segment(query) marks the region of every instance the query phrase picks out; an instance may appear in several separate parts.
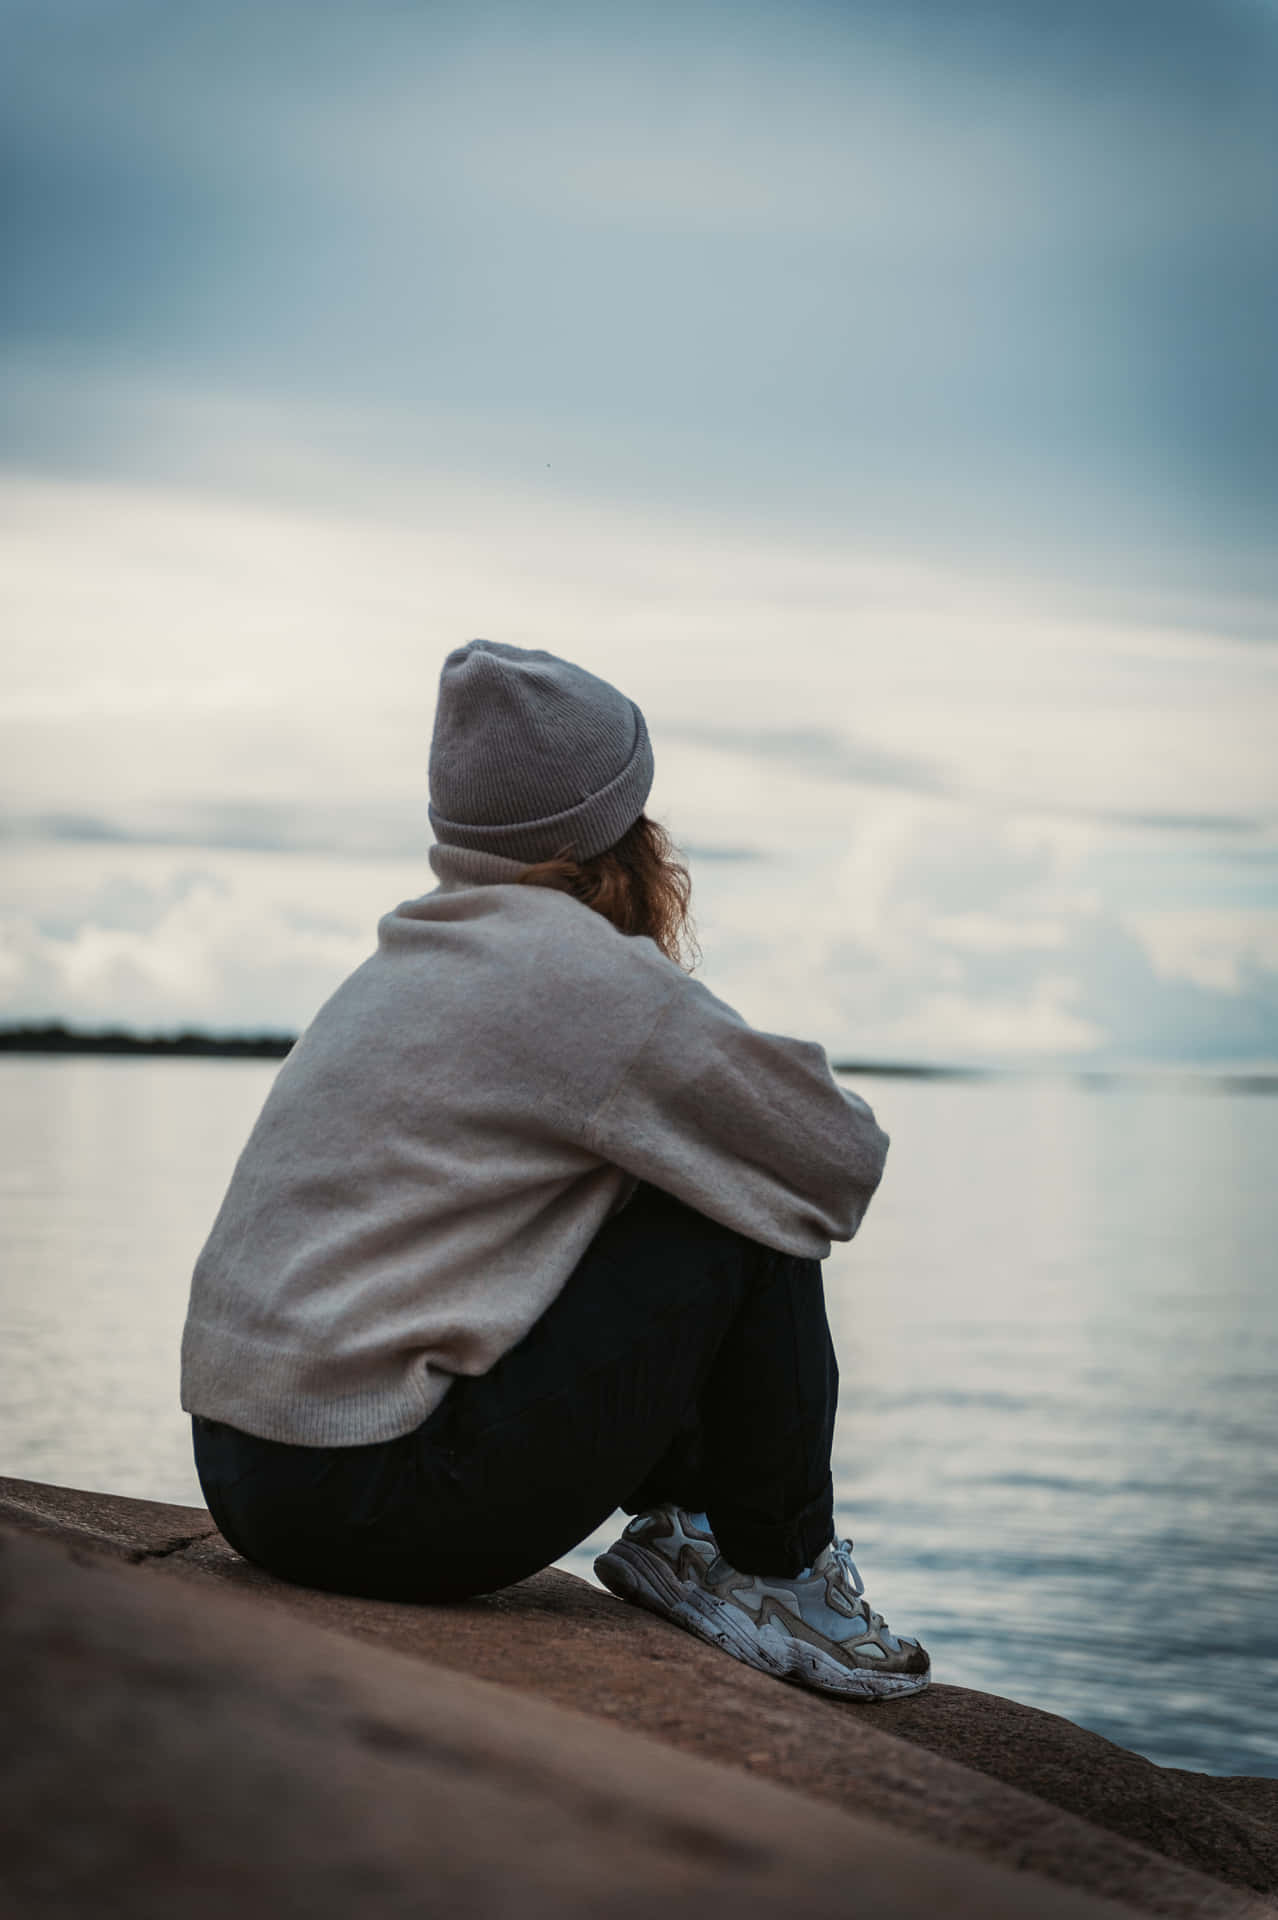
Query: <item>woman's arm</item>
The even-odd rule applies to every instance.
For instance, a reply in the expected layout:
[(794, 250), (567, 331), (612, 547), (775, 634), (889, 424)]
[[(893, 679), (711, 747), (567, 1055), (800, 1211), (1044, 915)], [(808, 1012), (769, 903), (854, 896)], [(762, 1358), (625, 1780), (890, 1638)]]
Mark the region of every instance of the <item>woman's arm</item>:
[(587, 1125), (586, 1144), (605, 1158), (768, 1246), (807, 1257), (824, 1258), (832, 1241), (851, 1239), (881, 1178), (888, 1142), (865, 1102), (837, 1086), (821, 1046), (755, 1030), (700, 984), (685, 978), (615, 1087), (596, 1108)]

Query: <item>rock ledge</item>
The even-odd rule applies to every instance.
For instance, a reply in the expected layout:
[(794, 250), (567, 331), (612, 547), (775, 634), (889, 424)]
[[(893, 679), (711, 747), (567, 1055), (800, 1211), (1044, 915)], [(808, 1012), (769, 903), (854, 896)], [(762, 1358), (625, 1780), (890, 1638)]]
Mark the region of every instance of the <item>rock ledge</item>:
[(708, 1889), (736, 1914), (1099, 1914), (1122, 1907), (1164, 1915), (1240, 1916), (1278, 1913), (1278, 1780), (1226, 1780), (1159, 1768), (1061, 1719), (1009, 1701), (946, 1685), (889, 1706), (857, 1707), (788, 1689), (556, 1570), (486, 1600), (445, 1608), (372, 1603), (283, 1586), (238, 1559), (202, 1511), (0, 1479), (5, 1674), (0, 1693), (18, 1714), (0, 1817), (2, 1868), (23, 1914), (222, 1912), (232, 1891), (248, 1920), (259, 1914), (501, 1914), (703, 1912)]

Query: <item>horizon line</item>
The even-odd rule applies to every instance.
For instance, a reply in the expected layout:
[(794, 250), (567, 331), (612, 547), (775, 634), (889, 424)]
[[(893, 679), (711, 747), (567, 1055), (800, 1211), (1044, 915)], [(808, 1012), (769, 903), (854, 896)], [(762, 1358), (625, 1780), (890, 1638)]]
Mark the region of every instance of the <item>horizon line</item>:
[[(962, 1064), (902, 1060), (830, 1058), (831, 1072), (849, 1077), (960, 1081), (1068, 1080), (1097, 1091), (1118, 1083), (1146, 1082), (1252, 1093), (1278, 1093), (1278, 1072), (1268, 1067), (1199, 1067), (1183, 1062), (1128, 1064), (1042, 1062), (1019, 1065)], [(283, 1060), (297, 1043), (298, 1033), (265, 1027), (216, 1033), (191, 1026), (145, 1032), (117, 1024), (81, 1029), (60, 1020), (0, 1023), (0, 1054), (237, 1058)]]

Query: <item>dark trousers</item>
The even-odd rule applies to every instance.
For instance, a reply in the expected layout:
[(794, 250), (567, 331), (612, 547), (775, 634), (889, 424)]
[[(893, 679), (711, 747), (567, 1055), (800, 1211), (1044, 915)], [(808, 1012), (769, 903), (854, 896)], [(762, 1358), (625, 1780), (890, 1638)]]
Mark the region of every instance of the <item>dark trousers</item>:
[(793, 1575), (812, 1562), (831, 1539), (833, 1519), (830, 1461), (838, 1378), (818, 1263), (765, 1249), (649, 1186), (640, 1186), (630, 1204), (604, 1225), (560, 1294), (524, 1339), (482, 1377), (457, 1377), (439, 1408), (416, 1430), (395, 1440), (360, 1446), (311, 1448), (263, 1440), (197, 1417), (194, 1422), (195, 1462), (212, 1517), (237, 1551), (283, 1578), (327, 1589), (384, 1598), (453, 1599), (508, 1586), (566, 1553), (621, 1505), (634, 1512), (666, 1500), (708, 1515), (726, 1559), (741, 1571)]

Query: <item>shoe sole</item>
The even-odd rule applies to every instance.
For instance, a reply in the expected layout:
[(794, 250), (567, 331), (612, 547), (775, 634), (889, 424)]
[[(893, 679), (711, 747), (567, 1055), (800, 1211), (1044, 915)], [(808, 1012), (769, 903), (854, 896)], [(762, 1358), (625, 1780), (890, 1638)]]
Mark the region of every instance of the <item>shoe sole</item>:
[(773, 1621), (757, 1628), (744, 1611), (697, 1587), (683, 1583), (665, 1558), (621, 1540), (595, 1560), (594, 1570), (601, 1583), (618, 1598), (649, 1610), (758, 1670), (825, 1694), (846, 1699), (882, 1701), (916, 1693), (928, 1687), (932, 1675), (899, 1675), (849, 1667), (818, 1648), (790, 1634)]

